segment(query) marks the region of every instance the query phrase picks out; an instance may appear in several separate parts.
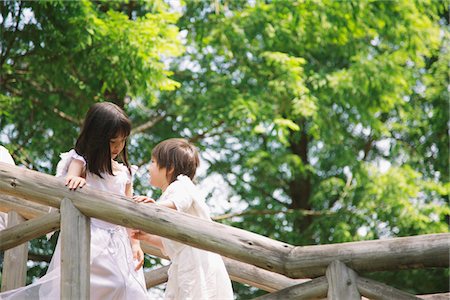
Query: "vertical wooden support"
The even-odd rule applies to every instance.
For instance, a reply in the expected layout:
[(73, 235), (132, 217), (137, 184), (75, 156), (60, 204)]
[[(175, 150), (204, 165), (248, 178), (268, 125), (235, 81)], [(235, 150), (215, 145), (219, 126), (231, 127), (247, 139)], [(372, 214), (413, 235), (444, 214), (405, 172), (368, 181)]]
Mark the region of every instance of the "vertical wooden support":
[[(26, 281), (26, 277), (28, 253), (28, 241), (22, 244), (11, 249), (5, 251), (4, 258), (2, 277), (1, 292), (6, 291), (25, 286)], [(7, 228), (12, 227), (21, 223), (25, 221), (25, 219), (15, 211), (8, 212), (8, 217)]]
[(328, 267), (326, 271), (326, 275), (328, 282), (328, 299), (335, 300), (352, 300), (361, 299), (361, 296), (358, 290), (356, 280), (358, 276), (353, 270), (349, 269), (346, 265), (339, 261), (333, 261)]
[(69, 199), (63, 199), (60, 206), (61, 218), (61, 294), (61, 299), (85, 299), (89, 300), (90, 294), (90, 218), (83, 215), (73, 204)]

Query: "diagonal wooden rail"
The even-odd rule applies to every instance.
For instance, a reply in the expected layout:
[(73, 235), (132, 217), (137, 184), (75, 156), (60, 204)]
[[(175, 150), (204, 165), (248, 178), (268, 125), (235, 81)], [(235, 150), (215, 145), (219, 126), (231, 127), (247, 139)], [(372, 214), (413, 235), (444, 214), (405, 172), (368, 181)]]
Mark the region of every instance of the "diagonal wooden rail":
[[(6, 250), (18, 246), (27, 241), (36, 238), (60, 228), (60, 221), (61, 217), (58, 209), (54, 208), (52, 212), (48, 213), (51, 207), (40, 205), (39, 209), (29, 209), (32, 202), (14, 197), (10, 196), (0, 195), (0, 211), (7, 212), (16, 212), (22, 215), (25, 214), (30, 218), (27, 221), (0, 231), (0, 250)], [(238, 261), (223, 257), (225, 265), (232, 280), (238, 282), (250, 285), (269, 292), (275, 291), (307, 281), (309, 279), (293, 279), (277, 273), (272, 272)], [(167, 266), (159, 269), (149, 271), (145, 274), (148, 289), (167, 280)], [(144, 252), (153, 256), (168, 259), (160, 250), (145, 243), (142, 244)]]
[(34, 202), (59, 208), (63, 198), (71, 199), (73, 204), (82, 214), (120, 225), (139, 229), (184, 243), (199, 248), (215, 252), (227, 257), (247, 263), (294, 278), (312, 278), (324, 275), (328, 265), (335, 260), (341, 261), (356, 272), (371, 271), (381, 271), (397, 269), (437, 267), (449, 267), (449, 262), (450, 234), (437, 234), (372, 241), (315, 246), (297, 247), (270, 239), (266, 237), (240, 229), (203, 220), (156, 205), (137, 204), (125, 197), (88, 188), (70, 192), (64, 185), (61, 179), (34, 171), (0, 163), (0, 193), (27, 199)]

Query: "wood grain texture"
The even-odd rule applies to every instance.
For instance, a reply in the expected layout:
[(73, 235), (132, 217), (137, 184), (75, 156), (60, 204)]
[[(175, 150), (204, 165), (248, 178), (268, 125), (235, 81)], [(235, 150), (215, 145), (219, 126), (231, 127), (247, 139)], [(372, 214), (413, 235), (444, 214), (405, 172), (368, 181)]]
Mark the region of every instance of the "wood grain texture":
[(0, 194), (0, 211), (4, 212), (8, 212), (12, 210), (20, 213), (24, 218), (28, 220), (49, 212), (50, 211), (50, 207), (46, 205), (43, 205), (35, 203), (34, 202), (8, 195)]
[(352, 270), (346, 267), (347, 266), (339, 261), (333, 261), (327, 269), (326, 274), (327, 279), (328, 283), (328, 291), (327, 298), (330, 300), (360, 300), (361, 296), (358, 290), (357, 285), (357, 281), (358, 275)]
[[(272, 292), (305, 282), (309, 281), (309, 279), (293, 279), (280, 274), (268, 271), (249, 264), (238, 261), (222, 256), (225, 266), (230, 277), (233, 281), (245, 284), (270, 292)], [(168, 257), (164, 256), (160, 250), (144, 242), (141, 242), (141, 247), (145, 253), (165, 259), (169, 259)], [(149, 279), (148, 283), (151, 282), (156, 285), (162, 283), (159, 278), (162, 278), (159, 272), (164, 272), (159, 270), (158, 273), (155, 273), (157, 277), (154, 281)], [(146, 285), (149, 289), (152, 286)], [(167, 281), (167, 273), (165, 277)]]
[(37, 172), (0, 163), (0, 193), (16, 196), (42, 204), (60, 208), (60, 199), (69, 198), (76, 208), (87, 216), (96, 218), (127, 227), (138, 229), (202, 249), (218, 253), (224, 256), (293, 278), (313, 278), (324, 275), (327, 267), (333, 260), (339, 260), (355, 271), (381, 271), (399, 269), (437, 267), (449, 267), (450, 233), (445, 233), (379, 240), (326, 245), (297, 247), (270, 239), (266, 237), (240, 229), (201, 219), (153, 204), (138, 204), (125, 197), (84, 187), (76, 191), (70, 191), (64, 185), (62, 179)]
[(298, 300), (322, 299), (327, 296), (328, 284), (326, 277), (322, 276), (323, 277), (316, 278), (310, 281), (293, 286), (283, 289), (282, 290), (264, 295), (255, 299), (260, 300), (277, 300), (281, 299), (285, 300), (289, 300), (293, 299)]
[(61, 293), (61, 299), (85, 299), (89, 300), (90, 294), (90, 219), (82, 214), (72, 203), (69, 199), (64, 199), (61, 204)]
[(432, 267), (449, 267), (450, 233), (442, 233), (440, 234), (432, 234), (377, 240), (343, 243), (339, 243), (326, 245), (297, 247), (290, 253), (286, 269), (285, 275), (294, 278), (316, 277), (324, 274), (328, 265), (335, 260), (341, 261), (356, 272), (381, 271), (407, 269), (416, 269)]
[[(1, 288), (2, 292), (25, 286), (26, 280), (27, 263), (28, 251), (28, 241), (6, 251), (5, 252), (4, 257)], [(14, 211), (10, 211), (8, 214), (8, 223), (7, 227), (12, 228), (17, 225), (21, 224), (26, 220), (21, 215)]]
[(359, 277), (357, 280), (358, 289), (362, 295), (370, 299), (379, 300), (389, 299), (404, 300), (417, 300), (421, 299), (416, 296), (397, 289), (393, 287), (387, 285), (367, 278)]
[(53, 212), (30, 220), (28, 220), (13, 227), (9, 227), (4, 230), (0, 231), (0, 250), (5, 250), (19, 245), (33, 239), (53, 231), (59, 229), (60, 225), (60, 212)]

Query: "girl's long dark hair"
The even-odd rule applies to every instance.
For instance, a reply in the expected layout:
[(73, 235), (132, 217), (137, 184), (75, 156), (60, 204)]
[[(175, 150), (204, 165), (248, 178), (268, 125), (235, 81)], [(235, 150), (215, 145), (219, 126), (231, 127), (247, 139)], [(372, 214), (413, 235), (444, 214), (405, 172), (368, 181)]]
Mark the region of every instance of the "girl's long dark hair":
[[(106, 173), (113, 175), (111, 160), (110, 144), (110, 140), (117, 137), (128, 137), (131, 131), (131, 123), (123, 110), (118, 106), (109, 102), (101, 102), (93, 105), (89, 110), (86, 115), (81, 132), (76, 142), (75, 149), (78, 154), (84, 157), (87, 163), (87, 171), (95, 174), (102, 178), (101, 173)], [(127, 142), (119, 156), (130, 172), (130, 166), (127, 159), (127, 152), (126, 150)]]

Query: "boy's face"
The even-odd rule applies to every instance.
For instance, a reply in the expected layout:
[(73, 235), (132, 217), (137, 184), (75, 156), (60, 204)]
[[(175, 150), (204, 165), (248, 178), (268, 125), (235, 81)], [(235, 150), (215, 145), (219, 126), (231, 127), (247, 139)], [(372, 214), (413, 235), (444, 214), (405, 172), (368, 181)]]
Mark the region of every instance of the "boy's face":
[(165, 188), (169, 185), (169, 183), (167, 179), (167, 172), (166, 168), (160, 168), (155, 159), (152, 156), (150, 165), (148, 169), (150, 177), (149, 183), (153, 186), (162, 189), (164, 192)]

